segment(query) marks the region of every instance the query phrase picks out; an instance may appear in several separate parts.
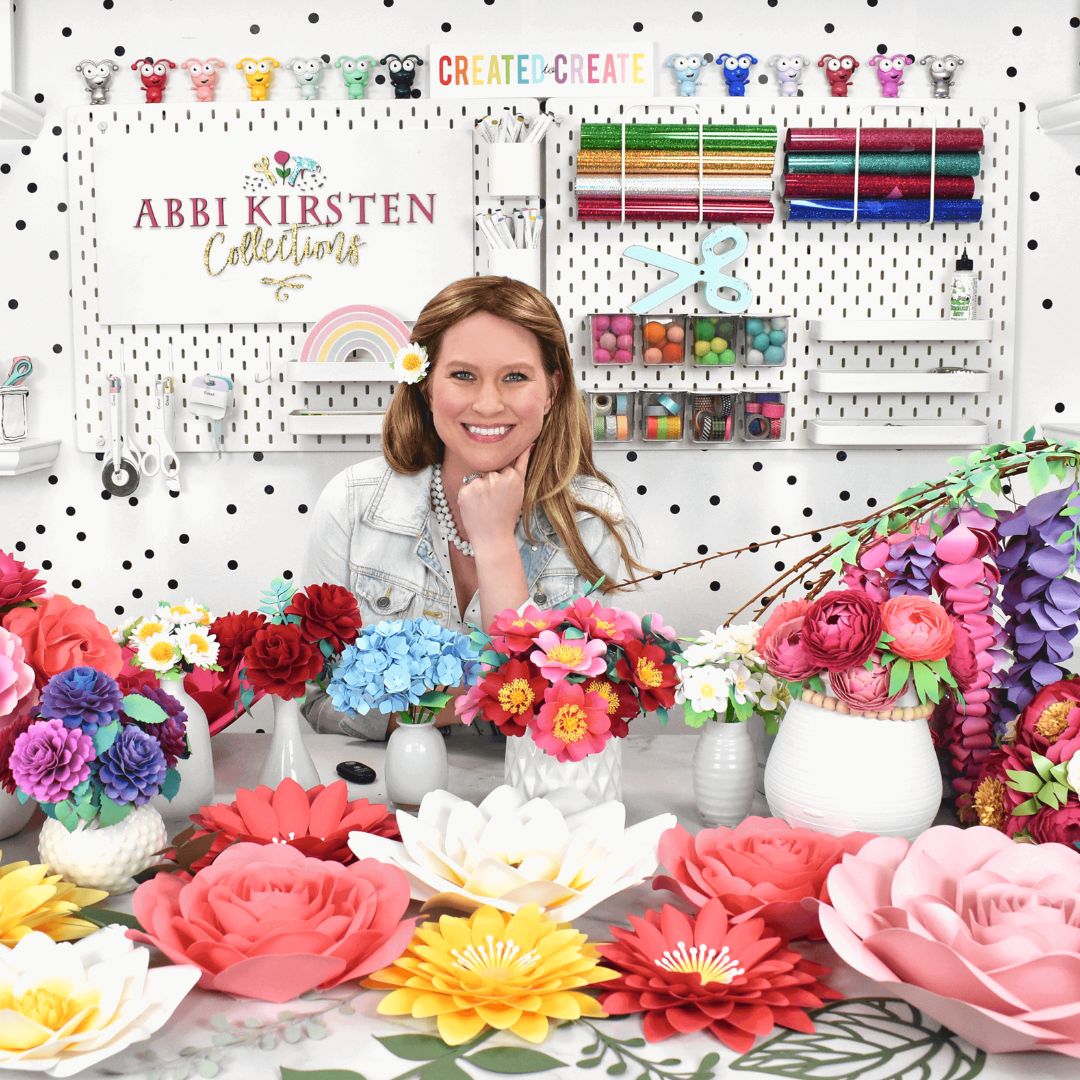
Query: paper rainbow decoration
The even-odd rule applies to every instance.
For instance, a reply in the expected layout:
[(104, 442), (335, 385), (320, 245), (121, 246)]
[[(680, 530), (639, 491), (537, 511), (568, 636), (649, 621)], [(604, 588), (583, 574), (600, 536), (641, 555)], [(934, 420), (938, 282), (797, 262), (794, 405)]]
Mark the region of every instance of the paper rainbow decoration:
[(391, 365), (398, 350), (409, 342), (410, 332), (403, 322), (385, 309), (364, 305), (351, 305), (334, 310), (320, 320), (307, 335), (300, 356), (300, 362), (347, 362), (352, 353), (360, 351), (368, 354), (373, 362)]

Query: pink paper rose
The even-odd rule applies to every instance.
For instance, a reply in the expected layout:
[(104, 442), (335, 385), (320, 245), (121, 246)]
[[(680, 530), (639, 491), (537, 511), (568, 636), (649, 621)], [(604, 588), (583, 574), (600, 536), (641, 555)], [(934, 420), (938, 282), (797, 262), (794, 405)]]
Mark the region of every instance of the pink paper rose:
[(1080, 852), (1062, 845), (1019, 845), (993, 829), (938, 826), (923, 833), (914, 843), (896, 837), (875, 837), (856, 854), (847, 856), (828, 874), (829, 903), (819, 906), (820, 923), (827, 940), (846, 963), (881, 986), (881, 992), (901, 998), (989, 1053), (1048, 1050), (1080, 1058)]
[(801, 642), (807, 656), (820, 667), (830, 672), (845, 670), (865, 662), (878, 643), (882, 629), (882, 618), (880, 606), (865, 593), (856, 589), (828, 591), (812, 604), (806, 613), (802, 629)]
[(954, 623), (942, 606), (922, 596), (900, 595), (887, 600), (880, 611), (885, 631), (895, 639), (889, 646), (893, 652), (912, 661), (934, 661), (947, 657), (954, 644)]
[(760, 630), (757, 639), (757, 648), (759, 653), (763, 653), (765, 646), (783, 625), (793, 619), (803, 617), (810, 606), (810, 602), (801, 598), (796, 600), (783, 602), (776, 607)]
[(1019, 716), (1016, 727), (1016, 749), (1025, 761), (1030, 761), (1031, 752), (1042, 754), (1056, 764), (1069, 759), (1080, 750), (1080, 679), (1070, 677), (1042, 688)]
[(146, 932), (128, 931), (130, 938), (155, 945), (176, 964), (193, 964), (203, 970), (202, 988), (280, 1003), (316, 988), (327, 989), (367, 975), (397, 960), (411, 939), (416, 919), (401, 919), (409, 902), (409, 883), (403, 871), (370, 858), (347, 865), (309, 857), (288, 845), (239, 843), (228, 848), (198, 874), (160, 874), (136, 888), (131, 910)]
[(13, 716), (23, 707), (34, 704), (36, 700), (35, 675), (33, 668), (26, 662), (25, 650), (19, 636), (0, 627), (0, 720)]
[(760, 636), (758, 646), (769, 672), (778, 677), (793, 682), (800, 682), (821, 673), (821, 667), (807, 655), (802, 645), (802, 630), (804, 619), (800, 616), (789, 620), (773, 628), (765, 646), (761, 647)]
[(972, 636), (963, 623), (954, 623), (954, 643), (946, 659), (949, 670), (955, 679), (961, 692), (965, 692), (974, 688), (980, 672), (979, 660)]
[(735, 828), (704, 829), (694, 836), (679, 825), (663, 834), (657, 849), (660, 862), (671, 874), (654, 879), (654, 889), (668, 889), (698, 909), (711, 899), (719, 899), (736, 924), (758, 917), (790, 939), (803, 937), (822, 938), (817, 913), (801, 903), (806, 898), (827, 900), (826, 879), (830, 870), (845, 854), (856, 852), (873, 837), (863, 832), (836, 837), (801, 828), (794, 828), (776, 818), (748, 817)]
[(1068, 802), (1055, 809), (1044, 807), (1034, 815), (1020, 819), (1026, 827), (1032, 838), (1040, 844), (1056, 843), (1071, 847), (1080, 840), (1080, 806), (1074, 798), (1070, 798)]
[(880, 656), (876, 651), (871, 658), (873, 666), (868, 670), (863, 664), (841, 672), (834, 672), (828, 678), (833, 695), (851, 708), (861, 712), (875, 711), (887, 708), (900, 697), (904, 690), (904, 685), (894, 694), (889, 695), (890, 671), (880, 663)]

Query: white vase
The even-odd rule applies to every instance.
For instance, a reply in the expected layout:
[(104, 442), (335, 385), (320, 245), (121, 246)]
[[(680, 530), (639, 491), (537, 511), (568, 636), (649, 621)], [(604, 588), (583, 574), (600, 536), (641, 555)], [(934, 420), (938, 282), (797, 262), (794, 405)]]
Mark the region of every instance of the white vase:
[(610, 801), (622, 801), (622, 762), (623, 738), (609, 738), (602, 750), (575, 762), (560, 762), (539, 747), (527, 732), (524, 736), (506, 738), (504, 782), (518, 789), (529, 798), (546, 796), (557, 790), (571, 789), (579, 793), (586, 805), (596, 805)]
[(303, 699), (283, 699), (274, 697), (274, 726), (270, 744), (259, 775), (258, 783), (275, 789), (284, 778), (290, 778), (307, 790), (321, 783), (318, 771), (303, 740), (303, 730), (311, 730), (301, 714), (300, 709)]
[(750, 813), (755, 793), (757, 768), (756, 752), (748, 729), (745, 723), (726, 723), (711, 721), (705, 724), (699, 736), (693, 757), (692, 771), (695, 800), (699, 814), (706, 825), (734, 827)]
[(792, 825), (807, 827), (835, 835), (860, 831), (913, 839), (932, 824), (942, 799), (942, 779), (926, 720), (884, 720), (839, 713), (798, 699), (789, 706), (768, 759), (765, 775), (766, 796), (772, 813)]
[(395, 807), (408, 810), (415, 810), (428, 792), (447, 788), (449, 771), (445, 739), (432, 720), (425, 723), (400, 723), (392, 732), (387, 743), (384, 764), (388, 797)]
[(173, 799), (169, 800), (160, 795), (154, 797), (152, 804), (167, 822), (187, 824), (188, 818), (202, 807), (213, 802), (215, 790), (213, 760), (208, 722), (205, 712), (186, 691), (182, 679), (162, 679), (162, 688), (179, 702), (187, 714), (186, 734), (190, 753), (188, 758), (179, 760), (176, 767), (180, 777), (179, 790)]
[(146, 804), (133, 810), (120, 823), (103, 827), (96, 819), (88, 823), (81, 820), (71, 833), (58, 820), (47, 818), (43, 824), (38, 839), (39, 857), (53, 872), (82, 887), (102, 889), (114, 894), (128, 892), (135, 888), (133, 876), (155, 863), (169, 840), (161, 815), (152, 805)]
[(16, 796), (0, 789), (0, 839), (5, 839), (18, 833), (29, 822), (38, 804), (32, 799), (23, 805)]

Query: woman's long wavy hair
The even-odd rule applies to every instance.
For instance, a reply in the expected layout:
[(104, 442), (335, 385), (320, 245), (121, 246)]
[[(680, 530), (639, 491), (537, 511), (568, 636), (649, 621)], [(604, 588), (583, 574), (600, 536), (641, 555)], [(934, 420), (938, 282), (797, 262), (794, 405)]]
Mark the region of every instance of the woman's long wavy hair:
[[(474, 313), (486, 312), (512, 322), (532, 332), (538, 340), (550, 387), (557, 372), (558, 388), (530, 458), (522, 510), (526, 536), (532, 541), (531, 527), (534, 509), (541, 508), (579, 573), (592, 582), (604, 574), (583, 543), (575, 521), (575, 512), (586, 511), (600, 518), (617, 542), (626, 568), (644, 570), (630, 549), (639, 539), (632, 525), (575, 498), (570, 482), (577, 476), (588, 476), (611, 484), (593, 463), (591, 431), (586, 407), (578, 389), (565, 333), (556, 309), (541, 292), (522, 282), (505, 277), (483, 276), (463, 279), (448, 285), (426, 304), (413, 329), (412, 340), (425, 346), (434, 370), (444, 334), (452, 326)], [(410, 475), (443, 460), (444, 446), (435, 428), (429, 402), (428, 378), (417, 384), (400, 384), (395, 390), (382, 425), (383, 454), (393, 470)], [(609, 592), (617, 583), (606, 579), (600, 589)]]

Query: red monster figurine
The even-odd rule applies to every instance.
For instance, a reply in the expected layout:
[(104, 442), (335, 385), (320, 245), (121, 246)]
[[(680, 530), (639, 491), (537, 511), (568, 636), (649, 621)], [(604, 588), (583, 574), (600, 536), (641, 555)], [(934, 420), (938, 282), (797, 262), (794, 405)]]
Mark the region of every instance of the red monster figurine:
[(817, 66), (825, 68), (826, 77), (830, 85), (830, 92), (833, 97), (848, 97), (848, 85), (853, 77), (855, 69), (860, 66), (858, 60), (848, 53), (838, 58), (832, 54), (825, 54), (818, 61)]
[(169, 69), (173, 69), (177, 66), (173, 61), (163, 58), (155, 61), (151, 56), (135, 61), (131, 66), (132, 70), (137, 71), (146, 96), (146, 103), (161, 103), (163, 94), (167, 81)]

